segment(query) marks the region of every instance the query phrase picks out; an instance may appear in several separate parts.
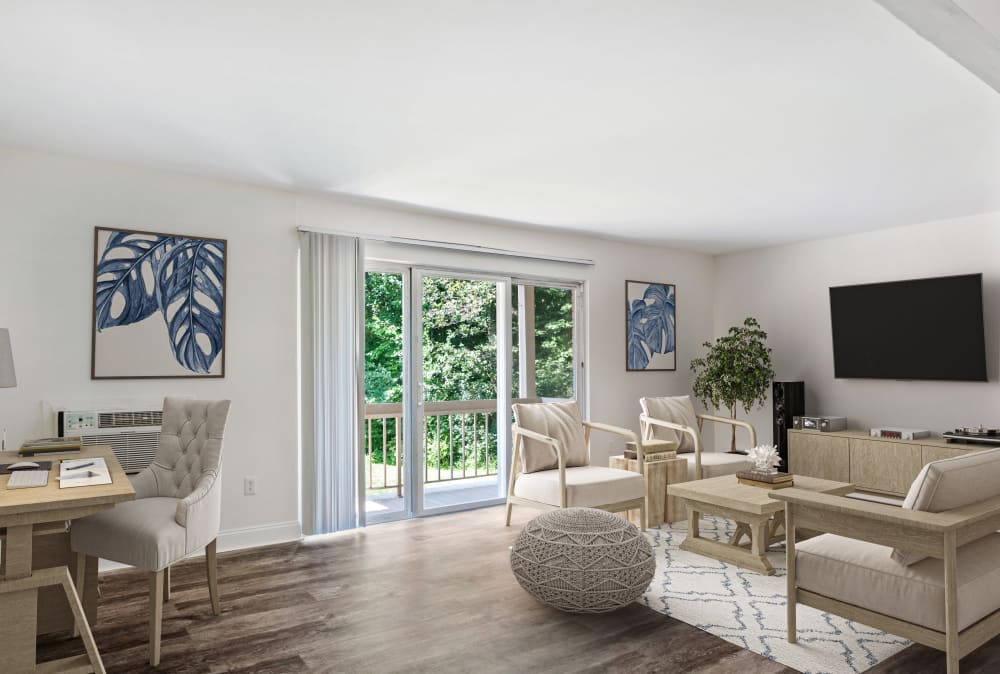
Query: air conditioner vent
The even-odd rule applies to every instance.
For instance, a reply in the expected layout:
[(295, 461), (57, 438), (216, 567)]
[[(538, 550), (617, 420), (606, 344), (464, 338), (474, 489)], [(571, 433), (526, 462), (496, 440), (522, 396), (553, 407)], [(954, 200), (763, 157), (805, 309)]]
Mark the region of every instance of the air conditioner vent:
[(159, 444), (162, 419), (162, 410), (113, 410), (57, 411), (57, 430), (59, 435), (80, 435), (82, 445), (109, 445), (125, 472), (130, 474), (140, 472), (152, 462)]
[(149, 426), (160, 426), (162, 423), (162, 411), (156, 410), (147, 410), (145, 411), (125, 411), (103, 412), (99, 413), (98, 418), (98, 427), (102, 429), (131, 428)]

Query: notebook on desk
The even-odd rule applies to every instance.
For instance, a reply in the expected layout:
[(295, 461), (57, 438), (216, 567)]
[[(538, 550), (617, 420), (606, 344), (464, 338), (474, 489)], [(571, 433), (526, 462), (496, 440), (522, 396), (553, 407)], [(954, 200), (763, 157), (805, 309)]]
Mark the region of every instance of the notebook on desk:
[(68, 460), (63, 460), (60, 464), (60, 469), (58, 478), (60, 489), (67, 488), (111, 484), (112, 480), (109, 469), (104, 458), (100, 457)]

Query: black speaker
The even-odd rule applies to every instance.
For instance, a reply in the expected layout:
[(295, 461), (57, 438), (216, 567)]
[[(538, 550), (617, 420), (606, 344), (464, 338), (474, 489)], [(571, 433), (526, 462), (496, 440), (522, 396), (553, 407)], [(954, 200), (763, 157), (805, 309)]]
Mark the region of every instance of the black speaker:
[(773, 411), (773, 442), (778, 448), (779, 454), (782, 460), (780, 470), (788, 472), (788, 445), (787, 430), (792, 427), (792, 416), (803, 416), (805, 411), (804, 382), (800, 381), (790, 382), (784, 382), (774, 381), (772, 393)]

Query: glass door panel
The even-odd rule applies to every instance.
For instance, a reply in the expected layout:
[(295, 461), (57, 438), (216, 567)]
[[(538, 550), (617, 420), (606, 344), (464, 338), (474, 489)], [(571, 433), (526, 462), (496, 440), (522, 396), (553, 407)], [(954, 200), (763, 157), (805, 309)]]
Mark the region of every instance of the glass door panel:
[[(452, 510), (496, 500), (502, 496), (507, 427), (497, 424), (499, 408), (507, 405), (508, 398), (497, 394), (507, 388), (508, 357), (499, 341), (499, 326), (509, 321), (508, 282), (494, 279), (446, 275), (426, 271), (415, 276), (415, 287), (419, 282), (420, 314), (415, 326), (420, 325), (418, 391), (419, 445), (423, 450), (421, 485), (420, 512)], [(505, 381), (497, 382), (501, 372)]]
[(512, 288), (512, 304), (516, 310), (512, 314), (512, 398), (526, 402), (544, 400), (566, 400), (577, 399), (578, 351), (575, 336), (575, 289), (571, 288), (515, 283)]
[(404, 468), (405, 438), (403, 420), (404, 382), (405, 306), (408, 274), (401, 272), (368, 271), (366, 275), (365, 302), (366, 335), (365, 348), (365, 412), (363, 453), (366, 491), (365, 496), (366, 522), (376, 522), (403, 518), (409, 515), (407, 487)]

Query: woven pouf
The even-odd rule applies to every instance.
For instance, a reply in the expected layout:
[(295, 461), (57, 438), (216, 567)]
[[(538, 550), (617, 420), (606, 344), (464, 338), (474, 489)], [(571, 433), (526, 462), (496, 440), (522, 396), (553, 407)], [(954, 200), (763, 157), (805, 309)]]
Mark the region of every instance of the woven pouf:
[(623, 607), (642, 595), (652, 580), (655, 570), (655, 561), (650, 543), (638, 528), (620, 516), (604, 511), (585, 508), (568, 508), (548, 511), (530, 521), (519, 534), (511, 549), (511, 568), (520, 585), (538, 600), (560, 610), (576, 613), (597, 613), (610, 611)]

